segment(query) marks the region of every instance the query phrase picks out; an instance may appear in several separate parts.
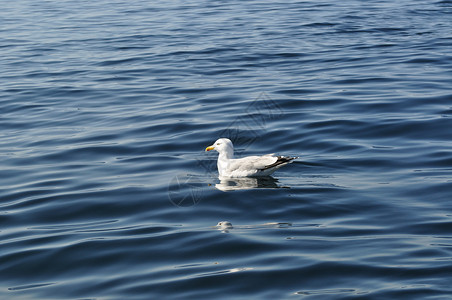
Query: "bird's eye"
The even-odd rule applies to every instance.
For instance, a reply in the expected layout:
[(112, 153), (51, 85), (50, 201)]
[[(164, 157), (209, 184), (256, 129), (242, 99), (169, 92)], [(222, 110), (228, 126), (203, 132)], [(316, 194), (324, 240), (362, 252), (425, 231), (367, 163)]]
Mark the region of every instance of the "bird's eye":
[(220, 143), (215, 144), (218, 145), (220, 145)]

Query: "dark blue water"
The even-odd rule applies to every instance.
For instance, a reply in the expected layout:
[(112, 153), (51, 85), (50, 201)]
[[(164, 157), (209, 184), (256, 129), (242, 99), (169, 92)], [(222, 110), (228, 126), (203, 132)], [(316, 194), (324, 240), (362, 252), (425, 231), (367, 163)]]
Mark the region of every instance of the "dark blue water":
[[(452, 271), (452, 1), (235, 1), (17, 1), (2, 1), (0, 21), (0, 298), (5, 299), (450, 299)], [(240, 156), (274, 153), (301, 157), (265, 180), (218, 180), (215, 168), (216, 154), (202, 151), (219, 137), (231, 137)], [(220, 221), (231, 221), (233, 228), (221, 231), (214, 226)]]

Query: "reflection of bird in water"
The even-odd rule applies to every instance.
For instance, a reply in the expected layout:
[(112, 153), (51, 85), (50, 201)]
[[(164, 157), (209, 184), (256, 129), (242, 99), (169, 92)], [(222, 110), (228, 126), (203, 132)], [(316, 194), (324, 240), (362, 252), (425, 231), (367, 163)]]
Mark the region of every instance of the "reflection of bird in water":
[(258, 188), (281, 188), (277, 183), (278, 181), (272, 177), (269, 176), (265, 177), (258, 177), (254, 178), (248, 177), (240, 178), (236, 178), (220, 177), (220, 182), (214, 186), (221, 191), (227, 191), (242, 190)]
[(206, 148), (206, 151), (216, 150), (219, 154), (217, 164), (219, 176), (224, 177), (253, 177), (268, 176), (281, 167), (293, 161), (296, 157), (274, 156), (273, 154), (269, 154), (262, 156), (250, 156), (238, 159), (234, 159), (234, 150), (232, 142), (226, 138), (220, 138), (212, 145)]

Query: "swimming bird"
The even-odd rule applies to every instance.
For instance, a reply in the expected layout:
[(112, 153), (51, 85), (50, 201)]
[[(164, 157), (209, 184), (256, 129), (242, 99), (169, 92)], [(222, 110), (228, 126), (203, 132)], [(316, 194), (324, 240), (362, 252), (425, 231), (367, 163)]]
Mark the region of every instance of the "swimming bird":
[(269, 154), (261, 156), (251, 156), (235, 159), (234, 156), (234, 150), (232, 142), (227, 138), (220, 138), (212, 145), (204, 149), (207, 151), (216, 150), (219, 154), (217, 164), (218, 171), (220, 177), (255, 177), (268, 176), (281, 167), (293, 161), (298, 157), (274, 156), (274, 154)]
[(231, 229), (233, 228), (232, 224), (228, 221), (221, 221), (215, 226), (218, 228), (223, 230), (227, 229)]

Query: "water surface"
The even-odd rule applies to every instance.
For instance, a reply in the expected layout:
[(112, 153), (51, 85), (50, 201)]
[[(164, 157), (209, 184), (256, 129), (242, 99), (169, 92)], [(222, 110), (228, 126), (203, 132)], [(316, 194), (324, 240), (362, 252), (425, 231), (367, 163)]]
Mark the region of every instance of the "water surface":
[[(20, 0), (3, 4), (0, 13), (0, 113), (0, 297), (10, 299), (448, 299), (451, 293), (452, 255), (452, 70), (451, 1), (443, 1), (290, 1), (286, 2), (246, 1), (30, 1)], [(215, 167), (216, 154), (202, 151), (220, 136), (233, 139), (238, 156), (274, 153), (301, 157), (267, 179), (219, 181)], [(214, 226), (221, 221), (229, 221), (233, 227), (225, 230)]]

